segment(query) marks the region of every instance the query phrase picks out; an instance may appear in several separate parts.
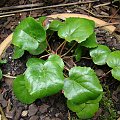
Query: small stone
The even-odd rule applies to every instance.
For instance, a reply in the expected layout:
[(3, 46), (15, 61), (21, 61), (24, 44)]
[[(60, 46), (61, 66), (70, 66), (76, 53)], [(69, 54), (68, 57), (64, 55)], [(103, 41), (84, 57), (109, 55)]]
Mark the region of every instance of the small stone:
[(117, 112), (120, 116), (120, 111), (118, 111)]
[(19, 120), (21, 115), (22, 111), (23, 108), (21, 107), (17, 108), (16, 109), (16, 115), (14, 117), (15, 120)]
[(28, 111), (27, 110), (23, 110), (25, 111), (22, 111), (22, 117), (26, 117), (28, 115)]
[(6, 117), (12, 119), (13, 119), (13, 117), (15, 113), (15, 109), (14, 109), (10, 111), (5, 113)]
[(33, 116), (28, 120), (39, 120), (39, 117), (37, 116)]
[(51, 106), (44, 104), (40, 106), (39, 109), (41, 113), (43, 113), (47, 112), (47, 109)]
[(5, 108), (7, 106), (7, 102), (4, 98), (3, 101), (1, 103), (3, 108)]
[(51, 120), (51, 118), (49, 117), (45, 117), (44, 120)]
[(36, 114), (38, 110), (38, 107), (36, 105), (32, 104), (29, 106), (28, 114), (29, 112), (29, 116), (32, 116)]
[(104, 74), (103, 70), (99, 69), (95, 70), (95, 71), (97, 75), (98, 77), (99, 75), (99, 77), (104, 75)]

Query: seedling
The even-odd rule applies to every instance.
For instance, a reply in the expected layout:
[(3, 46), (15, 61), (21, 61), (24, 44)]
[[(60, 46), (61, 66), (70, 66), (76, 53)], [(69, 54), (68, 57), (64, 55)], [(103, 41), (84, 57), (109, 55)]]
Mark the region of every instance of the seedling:
[[(82, 18), (67, 18), (64, 22), (58, 19), (53, 20), (50, 24), (45, 24), (44, 20), (47, 18), (43, 17), (38, 20), (34, 20), (32, 17), (28, 17), (21, 22), (16, 28), (13, 34), (13, 38), (12, 43), (15, 46), (13, 58), (16, 59), (21, 58), (25, 51), (27, 51), (31, 54), (40, 56), (40, 58), (30, 58), (26, 64), (27, 68), (25, 72), (21, 75), (17, 76), (13, 83), (13, 90), (16, 96), (20, 101), (24, 103), (29, 104), (33, 103), (36, 99), (41, 98), (55, 94), (61, 91), (67, 99), (67, 105), (69, 109), (76, 113), (78, 117), (84, 119), (91, 118), (96, 113), (99, 108), (99, 102), (102, 98), (103, 90), (98, 78), (95, 72), (90, 67), (86, 67), (76, 66), (74, 61), (74, 67), (70, 68), (66, 65), (68, 64), (64, 59), (66, 57), (73, 57), (76, 61), (80, 61), (84, 48), (90, 49), (89, 50), (94, 63), (98, 65), (103, 65), (107, 63), (109, 67), (113, 68), (112, 71), (113, 77), (119, 80), (120, 74), (118, 74), (120, 67), (120, 51), (115, 52), (111, 52), (111, 50), (106, 46), (102, 45), (98, 45), (96, 38), (95, 31), (94, 33), (95, 24), (93, 21)], [(60, 44), (56, 49), (51, 47), (51, 37), (54, 33), (58, 33), (58, 38), (54, 41), (57, 42), (59, 38)], [(69, 49), (64, 49), (67, 47)], [(68, 56), (67, 55), (72, 55)]]

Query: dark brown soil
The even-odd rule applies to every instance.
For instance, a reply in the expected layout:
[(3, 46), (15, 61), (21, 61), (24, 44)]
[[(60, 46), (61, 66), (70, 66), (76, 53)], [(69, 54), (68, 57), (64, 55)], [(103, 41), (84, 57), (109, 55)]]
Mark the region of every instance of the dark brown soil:
[[(36, 100), (33, 104), (29, 105), (22, 104), (22, 103), (17, 100), (12, 91), (12, 83), (13, 79), (3, 77), (1, 84), (0, 93), (0, 103), (8, 120), (69, 120), (69, 116), (72, 120), (77, 120), (77, 118), (75, 114), (68, 110), (67, 106), (66, 105), (66, 100), (61, 92), (58, 94), (48, 97), (41, 99)], [(114, 79), (111, 75), (112, 74), (104, 74), (106, 73), (110, 70), (106, 65), (101, 67), (102, 66), (95, 66), (91, 60), (86, 59), (82, 58), (79, 62), (75, 63), (79, 66), (88, 66), (94, 69), (100, 79), (104, 89), (105, 95), (105, 96), (101, 102), (99, 111), (98, 112), (91, 120), (116, 120), (120, 115), (120, 82)], [(18, 25), (19, 21), (30, 15), (31, 16), (35, 18), (52, 14), (68, 12), (71, 13), (78, 13), (89, 14), (83, 10), (82, 10), (78, 7), (89, 8), (88, 4), (83, 4), (85, 5), (78, 5), (67, 7), (63, 7), (50, 9), (33, 11), (29, 12), (25, 12), (20, 14), (19, 13), (15, 15), (16, 16), (0, 18), (0, 43), (13, 31), (16, 25)], [(7, 74), (13, 76), (19, 75), (20, 74), (24, 72), (26, 68), (26, 61), (32, 56), (26, 52), (24, 56), (22, 58), (15, 60), (12, 59), (13, 51), (13, 46), (11, 45), (7, 50), (5, 54), (4, 58), (7, 59), (7, 63), (3, 65), (2, 65), (1, 69), (2, 67), (3, 74)], [(97, 39), (100, 44), (104, 44), (110, 47), (111, 50), (117, 49), (120, 50), (120, 42), (112, 35), (108, 32), (101, 29), (96, 29), (96, 33)], [(101, 7), (96, 10), (92, 8), (89, 9), (92, 9), (95, 13), (96, 14), (101, 14), (105, 15), (105, 13), (112, 16), (114, 13), (113, 11), (117, 10), (117, 8), (109, 6), (105, 6), (107, 7)], [(18, 5), (23, 4), (30, 4), (31, 2), (27, 0), (21, 0), (17, 1), (13, 0), (8, 0), (4, 6)], [(44, 5), (57, 4), (61, 3), (66, 3), (73, 2), (72, 0), (64, 1), (61, 0), (57, 2), (55, 0), (52, 2), (46, 2), (38, 0), (31, 0), (33, 4), (34, 3), (44, 3)], [(111, 20), (111, 22), (115, 21), (116, 23), (119, 19), (115, 19), (111, 18), (100, 18), (107, 21)], [(93, 6), (103, 3), (107, 2), (109, 1), (105, 0), (103, 1), (102, 1), (91, 4)], [(57, 42), (52, 42), (54, 43), (50, 44), (53, 47), (60, 43)], [(68, 63), (72, 64), (73, 59), (67, 59)], [(115, 27), (117, 27), (117, 34), (120, 33), (118, 27), (119, 29), (119, 25)], [(87, 53), (84, 54), (87, 55)]]

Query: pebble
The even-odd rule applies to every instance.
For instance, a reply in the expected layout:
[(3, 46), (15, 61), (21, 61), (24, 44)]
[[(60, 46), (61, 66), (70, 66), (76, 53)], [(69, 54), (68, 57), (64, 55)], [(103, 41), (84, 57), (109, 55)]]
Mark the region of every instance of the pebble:
[(38, 110), (38, 107), (36, 105), (32, 104), (29, 106), (29, 108), (28, 112), (29, 116), (32, 116), (36, 114)]
[(44, 104), (40, 106), (39, 109), (41, 113), (43, 113), (47, 112), (47, 109), (51, 106)]
[(39, 117), (37, 116), (33, 116), (28, 120), (39, 120)]
[(0, 94), (0, 103), (1, 103), (3, 108), (5, 108), (7, 105), (7, 101), (3, 98), (3, 94)]
[(26, 110), (22, 111), (22, 115), (21, 113), (22, 117), (26, 117), (28, 115), (28, 111)]
[(21, 107), (17, 108), (16, 109), (16, 114), (14, 118), (14, 120), (19, 120), (21, 115), (22, 111), (23, 108)]
[(99, 76), (99, 77), (104, 75), (104, 74), (103, 70), (99, 69), (98, 69), (96, 70), (95, 71), (97, 76)]

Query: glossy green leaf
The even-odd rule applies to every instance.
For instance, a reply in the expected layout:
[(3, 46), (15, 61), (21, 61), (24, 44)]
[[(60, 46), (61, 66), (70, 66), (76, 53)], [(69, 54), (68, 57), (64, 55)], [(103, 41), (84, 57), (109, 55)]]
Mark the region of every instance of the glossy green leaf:
[(74, 40), (78, 42), (78, 43), (82, 43), (81, 42), (86, 40), (92, 33), (93, 35), (94, 29), (94, 27), (91, 21), (83, 18), (67, 18), (63, 25), (62, 25), (58, 31), (58, 35), (59, 37), (64, 39), (68, 41), (69, 42), (73, 41)]
[(39, 64), (36, 64), (32, 66), (29, 66), (26, 71), (25, 74), (26, 83), (26, 87), (27, 87), (30, 94), (31, 95), (32, 95), (38, 98), (42, 98), (56, 93), (60, 91), (63, 87), (64, 79), (63, 73), (59, 65), (50, 61), (45, 62), (47, 63), (41, 64), (43, 63)]
[(18, 100), (20, 100), (22, 103), (29, 104), (35, 101), (36, 98), (32, 96), (29, 94), (27, 89), (26, 88), (25, 84), (24, 75), (21, 75), (17, 76), (17, 77), (13, 82), (13, 91)]
[(44, 64), (45, 62), (45, 61), (39, 58), (31, 58), (27, 61), (26, 66), (28, 67), (40, 64)]
[(80, 111), (76, 113), (79, 118), (83, 119), (87, 119), (93, 117), (98, 110), (99, 108), (99, 103), (95, 103), (97, 104), (85, 104), (84, 110), (83, 108), (81, 111)]
[(111, 52), (109, 56), (108, 55), (107, 63), (109, 67), (113, 68), (119, 66), (120, 66), (120, 51), (113, 51), (115, 52)]
[(113, 77), (118, 80), (120, 81), (120, 66), (116, 67), (114, 67), (111, 72)]
[(78, 112), (85, 108), (85, 103), (81, 104), (76, 104), (71, 101), (68, 101), (67, 99), (67, 106), (70, 110), (74, 112)]
[(89, 68), (85, 67), (75, 67), (71, 69), (70, 68), (69, 74), (69, 78), (66, 78), (65, 83), (64, 81), (64, 86), (63, 88), (65, 97), (69, 100), (70, 100), (75, 103), (84, 103), (90, 100), (93, 100), (97, 98), (102, 92), (103, 91), (99, 81), (95, 73), (92, 69), (88, 67)]
[(17, 59), (21, 57), (22, 57), (23, 53), (24, 55), (24, 50), (20, 48), (15, 46), (14, 49), (13, 59)]
[(35, 50), (29, 51), (29, 53), (34, 55), (38, 55), (44, 52), (47, 47), (46, 41), (40, 43), (38, 48)]
[(63, 24), (61, 21), (57, 20), (53, 20), (50, 25), (49, 28), (50, 29), (54, 31), (58, 31), (59, 29)]
[(25, 50), (29, 51), (29, 50), (31, 51), (37, 49), (39, 45), (39, 42), (41, 42), (45, 41), (46, 37), (46, 33), (43, 27), (36, 21), (33, 18), (29, 17), (25, 19), (16, 27), (16, 28), (13, 34), (13, 36), (12, 43), (16, 46), (17, 46), (22, 49)]
[(49, 56), (48, 61), (52, 61), (50, 62), (58, 64), (63, 70), (64, 68), (64, 63), (62, 59), (60, 58), (61, 57), (56, 54), (53, 54)]
[(0, 68), (0, 81), (2, 78), (2, 72)]
[(94, 63), (98, 65), (102, 65), (106, 64), (107, 60), (108, 57), (111, 52), (111, 51), (107, 46), (103, 45), (98, 45), (98, 47), (90, 50), (90, 55), (92, 58)]
[(46, 16), (43, 16), (39, 17), (38, 21), (41, 26), (43, 26), (43, 23), (46, 18)]
[(75, 53), (74, 53), (76, 61), (79, 61), (81, 57), (82, 53), (82, 48), (79, 44), (75, 50)]
[(87, 104), (92, 104), (99, 103), (101, 101), (103, 94), (103, 93), (99, 95), (95, 100), (91, 100), (87, 101)]
[(96, 38), (96, 36), (95, 32), (87, 38), (85, 42), (84, 40), (81, 44), (83, 46), (90, 48), (94, 48), (98, 46)]

